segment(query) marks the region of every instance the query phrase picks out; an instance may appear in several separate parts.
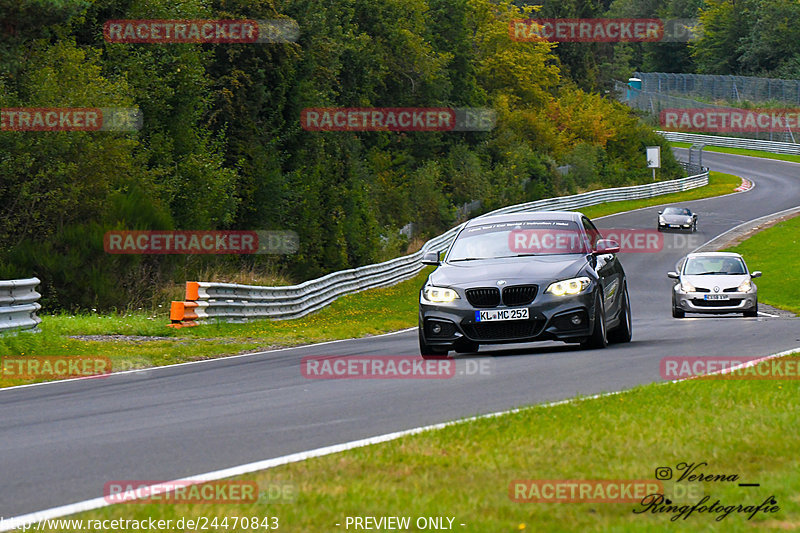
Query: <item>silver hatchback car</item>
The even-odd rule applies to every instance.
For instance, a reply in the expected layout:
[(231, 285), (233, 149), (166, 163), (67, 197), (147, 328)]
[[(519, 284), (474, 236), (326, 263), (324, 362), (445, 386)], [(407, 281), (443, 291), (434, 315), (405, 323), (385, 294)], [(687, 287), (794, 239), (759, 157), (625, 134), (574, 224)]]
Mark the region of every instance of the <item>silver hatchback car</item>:
[(740, 254), (729, 252), (704, 252), (687, 254), (677, 265), (677, 272), (668, 272), (668, 277), (677, 280), (673, 288), (672, 301), (672, 317), (683, 318), (686, 312), (714, 314), (733, 313), (741, 312), (744, 316), (755, 317), (758, 312), (757, 287), (750, 279), (762, 276), (760, 271), (750, 272), (744, 260)]

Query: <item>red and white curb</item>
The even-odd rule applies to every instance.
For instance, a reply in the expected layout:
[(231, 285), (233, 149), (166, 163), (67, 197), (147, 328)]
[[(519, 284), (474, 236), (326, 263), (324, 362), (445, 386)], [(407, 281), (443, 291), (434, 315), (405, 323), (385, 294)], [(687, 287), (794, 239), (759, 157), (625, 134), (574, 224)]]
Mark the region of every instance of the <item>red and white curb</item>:
[(742, 178), (742, 182), (740, 186), (733, 190), (737, 192), (742, 192), (750, 190), (753, 186), (753, 182), (749, 180)]

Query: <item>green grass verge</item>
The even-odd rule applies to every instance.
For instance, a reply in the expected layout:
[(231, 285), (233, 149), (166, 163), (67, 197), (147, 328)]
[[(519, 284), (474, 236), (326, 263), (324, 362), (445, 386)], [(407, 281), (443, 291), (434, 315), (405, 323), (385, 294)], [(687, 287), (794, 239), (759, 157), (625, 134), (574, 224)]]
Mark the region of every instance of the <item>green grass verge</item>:
[[(800, 155), (784, 154), (779, 154), (765, 151), (734, 148), (710, 146), (706, 145), (703, 150), (707, 152), (716, 152), (772, 159), (794, 162), (800, 163)], [(687, 148), (691, 147), (692, 143), (676, 142), (670, 142), (671, 147), (672, 146), (683, 148)]]
[[(674, 384), (641, 386), (625, 393), (550, 407), (533, 407), (514, 414), (471, 421), (385, 443), (287, 465), (237, 478), (257, 482), (261, 492), (270, 486), (292, 485), (297, 499), (288, 503), (178, 505), (151, 503), (126, 503), (74, 516), (82, 519), (147, 518), (177, 519), (183, 517), (278, 516), (281, 532), (343, 531), (346, 516), (455, 516), (454, 530), (467, 532), (572, 531), (783, 531), (800, 529), (800, 457), (797, 452), (800, 411), (795, 408), (800, 382), (755, 380), (693, 380)], [(771, 515), (758, 514), (751, 520), (735, 512), (721, 521), (714, 520), (720, 514), (697, 514), (670, 522), (671, 514), (634, 514), (642, 506), (632, 503), (517, 503), (509, 499), (509, 484), (514, 480), (630, 480), (653, 479), (656, 467), (670, 466), (676, 474), (678, 463), (709, 463), (694, 473), (738, 475), (737, 482), (680, 482), (710, 496), (709, 505), (718, 499), (725, 505), (758, 505), (773, 494), (781, 510)], [(761, 487), (738, 487), (738, 483), (759, 483)], [(675, 503), (687, 504), (688, 498)]]
[(797, 257), (800, 246), (800, 215), (757, 233), (736, 246), (727, 250), (738, 253), (744, 256), (750, 269), (763, 271), (763, 277), (757, 279), (758, 301), (800, 314), (800, 275), (792, 258)]
[[(343, 296), (318, 312), (300, 319), (280, 321), (261, 320), (242, 324), (218, 323), (174, 330), (165, 326), (167, 318), (132, 314), (120, 316), (58, 315), (43, 317), (40, 333), (24, 333), (0, 337), (0, 357), (25, 355), (48, 356), (97, 356), (110, 357), (114, 371), (178, 363), (285, 346), (290, 346), (372, 335), (399, 330), (416, 325), (418, 290), (433, 267), (426, 267), (419, 275), (396, 285)], [(116, 335), (139, 336), (143, 338), (114, 340), (103, 338), (99, 340), (77, 339), (73, 336)], [(31, 382), (2, 376), (0, 386), (10, 386)]]
[(709, 185), (691, 190), (649, 198), (605, 203), (578, 209), (590, 218), (594, 218), (645, 207), (656, 206), (670, 203), (700, 199), (732, 193), (735, 189), (741, 185), (741, 177), (713, 171), (709, 175)]
[[(432, 268), (428, 268), (413, 279), (405, 281), (393, 287), (366, 291), (342, 297), (321, 311), (300, 319), (281, 321), (260, 320), (244, 324), (206, 324), (198, 327), (175, 330), (167, 327), (168, 319), (166, 314), (131, 313), (111, 316), (84, 314), (42, 315), (41, 333), (0, 337), (0, 356), (57, 356), (82, 355), (110, 357), (114, 371), (179, 363), (267, 349), (378, 334), (415, 326), (417, 322), (417, 292)], [(742, 181), (736, 176), (712, 172), (707, 187), (647, 199), (607, 203), (580, 210), (592, 218), (643, 207), (715, 196), (732, 192)], [(0, 376), (0, 388), (29, 382)], [(109, 335), (143, 337), (111, 339)], [(72, 337), (95, 336), (91, 339)]]

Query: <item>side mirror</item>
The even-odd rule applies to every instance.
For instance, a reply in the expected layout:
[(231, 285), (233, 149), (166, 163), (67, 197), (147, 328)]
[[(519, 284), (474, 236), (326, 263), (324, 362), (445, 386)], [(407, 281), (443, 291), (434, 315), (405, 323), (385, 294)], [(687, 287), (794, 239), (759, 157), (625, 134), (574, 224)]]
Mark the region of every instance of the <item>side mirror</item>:
[(750, 273), (752, 279), (753, 278), (757, 278), (762, 276), (762, 272), (760, 271), (754, 271)]
[(658, 213), (659, 215), (663, 214), (663, 211), (659, 210), (661, 211), (658, 211)]
[(602, 239), (597, 241), (593, 253), (598, 255), (607, 254), (612, 254), (619, 253), (620, 249), (619, 243), (613, 240), (609, 239)]
[(421, 259), (421, 263), (425, 265), (440, 265), (439, 252), (434, 251), (432, 252), (426, 252)]
[(680, 277), (678, 273), (674, 271), (671, 271), (667, 273), (667, 277), (673, 279), (679, 279), (679, 277)]

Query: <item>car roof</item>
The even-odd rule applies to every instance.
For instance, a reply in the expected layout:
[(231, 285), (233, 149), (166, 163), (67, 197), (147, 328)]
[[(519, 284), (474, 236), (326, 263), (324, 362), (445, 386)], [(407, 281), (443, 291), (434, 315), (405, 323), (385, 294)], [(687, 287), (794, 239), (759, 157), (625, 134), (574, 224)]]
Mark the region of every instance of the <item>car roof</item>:
[(469, 227), (478, 225), (495, 223), (508, 222), (547, 220), (572, 221), (579, 222), (583, 216), (582, 213), (573, 211), (534, 211), (532, 212), (524, 212), (494, 215), (485, 215), (474, 218), (467, 222), (465, 227)]
[(694, 253), (687, 254), (687, 258), (702, 257), (728, 257), (743, 258), (740, 254), (732, 252), (698, 252)]

